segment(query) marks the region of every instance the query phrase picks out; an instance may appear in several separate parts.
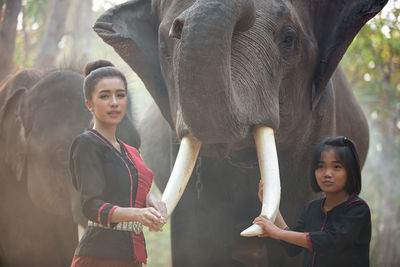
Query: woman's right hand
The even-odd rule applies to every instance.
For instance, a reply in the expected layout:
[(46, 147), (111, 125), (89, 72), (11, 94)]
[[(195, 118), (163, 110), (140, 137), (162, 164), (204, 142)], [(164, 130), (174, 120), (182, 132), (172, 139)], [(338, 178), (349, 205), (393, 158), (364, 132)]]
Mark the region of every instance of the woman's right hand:
[(165, 221), (162, 216), (157, 210), (152, 207), (148, 207), (146, 208), (135, 208), (134, 221), (138, 221), (144, 225), (145, 226), (149, 227), (150, 231), (162, 231), (162, 228), (165, 223)]
[(260, 215), (260, 216), (254, 219), (253, 224), (257, 224), (258, 225), (263, 229), (263, 233), (258, 236), (260, 237), (269, 237), (274, 238), (276, 239), (281, 229), (278, 227), (264, 215)]

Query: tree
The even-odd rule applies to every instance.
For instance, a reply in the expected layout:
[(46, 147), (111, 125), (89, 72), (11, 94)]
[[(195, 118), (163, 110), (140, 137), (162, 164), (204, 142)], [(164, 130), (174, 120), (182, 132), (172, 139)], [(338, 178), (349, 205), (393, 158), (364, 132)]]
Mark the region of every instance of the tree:
[(14, 55), (14, 62), (22, 67), (32, 66), (33, 62), (34, 56), (37, 52), (40, 44), (39, 40), (41, 40), (45, 30), (46, 26), (50, 19), (50, 12), (47, 12), (47, 10), (51, 10), (53, 6), (53, 0), (24, 0), (22, 8), (22, 24), (17, 35), (16, 48)]
[(36, 57), (34, 63), (34, 67), (50, 67), (54, 66), (58, 50), (58, 45), (65, 33), (65, 24), (70, 4), (70, 0), (55, 0), (54, 6), (50, 20), (47, 26), (47, 29), (44, 35), (39, 52)]
[(0, 82), (12, 71), (13, 67), (13, 55), (15, 47), (16, 34), (17, 30), (18, 15), (21, 9), (21, 0), (0, 0)]
[(71, 58), (78, 61), (81, 60), (85, 62), (90, 58), (91, 54), (91, 43), (93, 35), (92, 25), (93, 21), (92, 0), (75, 0), (74, 3), (73, 10), (71, 10), (71, 16), (73, 19), (71, 28), (73, 29), (71, 35), (73, 41), (71, 51)]

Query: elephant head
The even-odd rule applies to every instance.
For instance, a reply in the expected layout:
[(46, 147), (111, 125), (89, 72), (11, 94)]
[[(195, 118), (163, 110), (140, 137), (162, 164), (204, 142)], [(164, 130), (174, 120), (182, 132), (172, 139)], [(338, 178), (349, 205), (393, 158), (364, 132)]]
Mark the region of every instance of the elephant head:
[[(301, 144), (315, 144), (325, 136), (343, 131), (336, 119), (335, 91), (331, 78), (350, 43), (363, 25), (383, 8), (388, 0), (272, 0), (268, 1), (246, 0), (233, 1), (229, 0), (134, 0), (111, 9), (98, 19), (94, 28), (103, 40), (112, 46), (140, 77), (155, 100), (163, 115), (191, 155), (186, 161), (177, 156), (177, 164), (193, 166), (201, 143), (203, 154), (216, 154), (231, 155), (246, 148), (264, 143), (273, 149), (267, 155), (266, 148), (258, 147), (258, 154), (276, 158), (274, 138), (279, 151), (291, 150), (296, 147), (297, 155), (302, 157)], [(273, 192), (279, 189), (279, 170), (276, 178), (277, 161), (269, 167), (259, 159), (262, 174), (273, 172), (272, 179), (273, 188), (268, 196), (274, 198), (269, 216), (273, 217), (279, 204), (279, 195)], [(181, 194), (187, 181), (185, 177), (176, 187), (170, 194), (172, 198)], [(366, 157), (368, 132), (360, 140), (362, 161)], [(175, 173), (179, 177), (190, 172), (190, 168)], [(263, 133), (264, 126), (268, 126), (268, 134)], [(173, 210), (177, 199), (168, 207)], [(259, 136), (259, 141), (254, 141), (254, 136)], [(171, 179), (175, 179), (174, 170)]]

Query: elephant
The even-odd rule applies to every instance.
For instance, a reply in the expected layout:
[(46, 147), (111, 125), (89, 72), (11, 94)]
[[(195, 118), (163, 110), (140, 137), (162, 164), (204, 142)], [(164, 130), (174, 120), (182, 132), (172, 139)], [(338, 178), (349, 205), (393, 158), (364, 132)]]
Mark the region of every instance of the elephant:
[[(86, 226), (87, 220), (82, 213), (78, 194), (72, 186), (69, 170), (69, 149), (74, 138), (88, 127), (92, 116), (84, 105), (83, 86), (83, 76), (76, 72), (65, 70), (44, 71), (33, 69), (27, 69), (14, 74), (4, 82), (0, 88), (0, 234), (0, 266), (70, 266), (75, 248), (78, 242), (77, 223)], [(128, 113), (118, 127), (117, 134), (125, 142), (136, 147), (140, 147), (140, 138), (130, 115)]]
[[(311, 161), (314, 148), (327, 136), (342, 135), (352, 139), (356, 143), (361, 163), (365, 162), (368, 150), (369, 132), (366, 118), (352, 91), (345, 74), (339, 63), (353, 39), (365, 23), (382, 10), (388, 0), (133, 0), (111, 8), (99, 17), (94, 26), (96, 33), (119, 54), (140, 77), (172, 131), (171, 146), (172, 156), (180, 164), (175, 164), (163, 195), (170, 214), (173, 210), (171, 222), (172, 256), (174, 266), (297, 266), (302, 258), (287, 258), (278, 243), (271, 240), (254, 237), (241, 237), (240, 233), (260, 214), (261, 205), (257, 197), (259, 176), (273, 182), (273, 186), (263, 188), (270, 190), (264, 201), (271, 219), (279, 209), (289, 225), (294, 225), (305, 203), (316, 196), (309, 185)], [(174, 172), (181, 164), (181, 147), (188, 151), (188, 168)], [(269, 160), (273, 162), (274, 175), (266, 177), (265, 170)], [(189, 173), (195, 169), (188, 181), (186, 176), (177, 183), (177, 173)], [(271, 160), (259, 158), (266, 150), (271, 151)], [(160, 178), (164, 185), (169, 178), (165, 175)], [(152, 131), (158, 131), (160, 123), (156, 123)], [(260, 145), (260, 140), (268, 140), (267, 145)]]

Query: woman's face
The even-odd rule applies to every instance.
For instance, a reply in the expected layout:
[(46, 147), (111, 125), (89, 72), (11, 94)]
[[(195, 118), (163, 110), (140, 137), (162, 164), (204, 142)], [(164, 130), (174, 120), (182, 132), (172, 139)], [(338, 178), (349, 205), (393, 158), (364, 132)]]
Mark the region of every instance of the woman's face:
[(347, 181), (347, 171), (337, 157), (334, 149), (332, 148), (321, 153), (320, 161), (316, 170), (315, 171), (315, 175), (318, 184), (322, 191), (327, 194), (334, 193), (332, 194), (340, 193), (345, 193), (345, 188)]
[(86, 100), (86, 104), (88, 108), (92, 113), (97, 123), (109, 125), (117, 125), (123, 118), (125, 114), (127, 106), (127, 91), (125, 87), (124, 82), (118, 77), (108, 77), (100, 80), (95, 87), (92, 93), (92, 100)]

